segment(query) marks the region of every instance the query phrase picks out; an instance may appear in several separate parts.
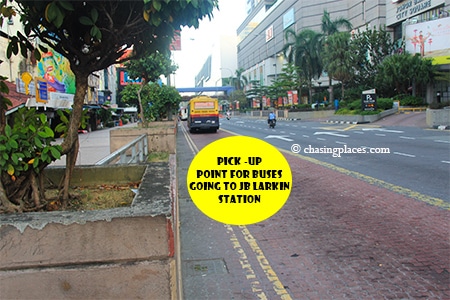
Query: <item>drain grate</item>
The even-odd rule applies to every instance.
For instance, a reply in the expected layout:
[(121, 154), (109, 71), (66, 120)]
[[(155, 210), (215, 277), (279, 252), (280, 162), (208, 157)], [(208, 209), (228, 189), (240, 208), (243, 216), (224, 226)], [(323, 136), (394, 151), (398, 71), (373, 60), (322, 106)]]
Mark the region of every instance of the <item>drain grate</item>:
[(224, 274), (228, 273), (225, 261), (221, 258), (217, 259), (199, 260), (192, 260), (184, 261), (183, 264), (184, 268), (188, 275), (200, 275), (200, 276), (208, 274)]

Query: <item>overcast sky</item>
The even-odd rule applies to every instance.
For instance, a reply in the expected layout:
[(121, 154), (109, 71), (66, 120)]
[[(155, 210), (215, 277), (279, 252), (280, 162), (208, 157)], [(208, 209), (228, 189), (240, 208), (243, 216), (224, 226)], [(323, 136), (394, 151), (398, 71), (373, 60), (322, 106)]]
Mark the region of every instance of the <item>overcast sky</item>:
[(239, 26), (246, 17), (246, 0), (219, 0), (219, 10), (213, 12), (214, 17), (211, 21), (207, 18), (200, 23), (199, 29), (187, 28), (183, 28), (181, 35), (181, 44), (182, 50), (173, 52), (173, 59), (179, 67), (175, 76), (175, 83), (176, 87), (194, 87), (194, 79), (211, 51), (214, 40), (210, 36), (227, 34), (236, 35), (236, 31)]

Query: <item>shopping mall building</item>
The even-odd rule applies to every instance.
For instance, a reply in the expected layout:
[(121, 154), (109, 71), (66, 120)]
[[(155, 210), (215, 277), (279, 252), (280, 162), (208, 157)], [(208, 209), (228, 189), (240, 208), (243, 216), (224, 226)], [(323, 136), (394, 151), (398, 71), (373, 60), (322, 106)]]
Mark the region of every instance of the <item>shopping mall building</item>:
[[(353, 26), (353, 30), (364, 30), (367, 26), (371, 28), (386, 25), (387, 30), (391, 32), (395, 41), (405, 40), (406, 50), (412, 53), (420, 53), (425, 57), (432, 57), (440, 69), (449, 72), (450, 68), (450, 0), (304, 0), (300, 1), (292, 0), (247, 0), (247, 17), (238, 29), (238, 38), (237, 51), (238, 67), (246, 71), (242, 74), (250, 81), (258, 80), (264, 86), (270, 85), (281, 71), (286, 61), (283, 55), (284, 34), (287, 29), (292, 29), (296, 32), (308, 28), (321, 33), (321, 20), (325, 9), (329, 13), (332, 20), (342, 17), (350, 21)], [(439, 82), (429, 87), (427, 94), (427, 102), (435, 100), (439, 90), (443, 101), (450, 100), (450, 87), (448, 82)], [(314, 80), (313, 85), (328, 88), (328, 79), (324, 73), (318, 80)]]

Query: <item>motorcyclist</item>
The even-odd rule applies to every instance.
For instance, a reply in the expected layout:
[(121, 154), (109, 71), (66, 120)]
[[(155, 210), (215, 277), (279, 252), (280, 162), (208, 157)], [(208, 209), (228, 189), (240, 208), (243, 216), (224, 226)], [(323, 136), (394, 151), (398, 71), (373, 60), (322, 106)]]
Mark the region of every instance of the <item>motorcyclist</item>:
[(272, 110), (269, 114), (268, 119), (268, 124), (271, 124), (269, 123), (274, 122), (275, 124), (276, 120), (276, 116), (274, 112)]

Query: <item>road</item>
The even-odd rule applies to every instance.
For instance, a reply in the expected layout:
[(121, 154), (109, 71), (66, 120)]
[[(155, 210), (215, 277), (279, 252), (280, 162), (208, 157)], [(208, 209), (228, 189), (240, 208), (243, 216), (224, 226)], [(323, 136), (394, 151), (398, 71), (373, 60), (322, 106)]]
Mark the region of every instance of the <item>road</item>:
[[(263, 139), (277, 147), (289, 151), (298, 151), (300, 155), (327, 163), (395, 185), (430, 197), (441, 199), (450, 204), (450, 132), (446, 131), (409, 127), (384, 126), (365, 124), (336, 124), (320, 122), (294, 121), (279, 120), (275, 129), (268, 128), (266, 121), (261, 119), (255, 119), (234, 117), (230, 120), (222, 119), (221, 124), (221, 129), (241, 135), (251, 136)], [(345, 153), (339, 154), (338, 151), (359, 151), (359, 153)]]
[[(404, 188), (390, 183), (380, 167), (377, 172), (384, 180), (376, 179), (365, 174), (367, 166), (354, 161), (362, 160), (356, 155), (338, 158), (323, 154), (295, 154), (289, 149), (294, 142), (304, 146), (310, 144), (315, 147), (342, 145), (335, 142), (344, 140), (349, 146), (375, 146), (384, 141), (397, 152), (419, 155), (421, 147), (410, 149), (391, 144), (390, 140), (400, 140), (400, 136), (411, 137), (417, 140), (404, 139), (411, 145), (428, 136), (432, 141), (447, 133), (441, 132), (419, 135), (420, 131), (404, 129), (403, 133), (361, 129), (379, 127), (323, 124), (319, 122), (280, 122), (275, 130), (268, 130), (264, 121), (234, 118), (229, 122), (222, 120), (222, 129), (215, 133), (188, 134), (184, 122), (180, 122), (177, 140), (178, 206), (180, 220), (182, 288), (185, 300), (215, 299), (450, 299), (449, 280), (449, 211), (448, 202), (427, 202), (432, 196), (415, 197), (422, 186), (416, 187), (406, 196)], [(231, 131), (261, 138), (275, 145), (282, 151), (291, 167), (293, 187), (287, 202), (279, 212), (267, 220), (248, 226), (232, 226), (214, 221), (206, 216), (195, 205), (188, 194), (185, 177), (192, 159), (202, 148), (216, 140), (232, 135)], [(390, 153), (390, 163), (409, 157)], [(383, 159), (365, 158), (370, 167)], [(433, 156), (429, 161), (437, 166), (442, 159)], [(356, 171), (351, 171), (337, 165), (353, 167)], [(337, 134), (313, 134), (317, 132), (329, 132)]]

